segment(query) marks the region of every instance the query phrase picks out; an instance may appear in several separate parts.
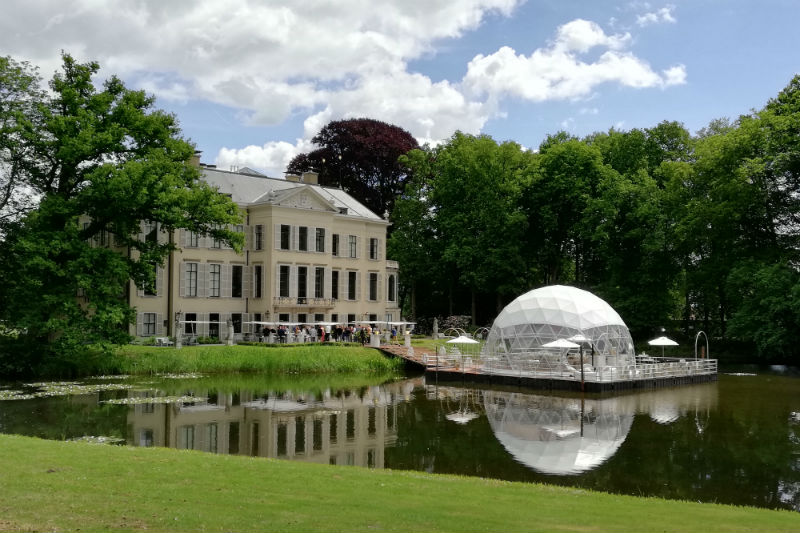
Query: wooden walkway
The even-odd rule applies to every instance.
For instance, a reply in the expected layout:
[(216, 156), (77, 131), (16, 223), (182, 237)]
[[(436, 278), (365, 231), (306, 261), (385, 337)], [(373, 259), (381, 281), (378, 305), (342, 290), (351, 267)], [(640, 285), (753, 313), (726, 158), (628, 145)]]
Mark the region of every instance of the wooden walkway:
[(515, 386), (543, 390), (567, 390), (604, 393), (638, 389), (650, 389), (716, 381), (717, 373), (680, 376), (670, 376), (645, 379), (606, 381), (584, 381), (583, 384), (575, 378), (555, 377), (519, 374), (505, 374), (484, 372), (482, 365), (467, 358), (470, 363), (462, 367), (459, 361), (451, 357), (437, 355), (434, 350), (415, 347), (411, 348), (401, 345), (382, 344), (379, 349), (388, 355), (400, 357), (413, 367), (423, 371), (426, 375), (439, 381), (465, 382)]

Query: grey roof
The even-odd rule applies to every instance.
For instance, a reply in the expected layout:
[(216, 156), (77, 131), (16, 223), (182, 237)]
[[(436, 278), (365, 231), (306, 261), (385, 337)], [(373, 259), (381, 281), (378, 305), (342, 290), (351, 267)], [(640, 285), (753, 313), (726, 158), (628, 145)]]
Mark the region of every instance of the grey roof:
[(238, 172), (225, 171), (201, 166), (201, 172), (205, 181), (212, 186), (217, 187), (220, 193), (231, 195), (232, 200), (239, 205), (244, 206), (265, 203), (271, 200), (268, 196), (270, 192), (275, 193), (272, 199), (282, 197), (292, 189), (309, 187), (336, 208), (347, 208), (347, 215), (357, 217), (365, 218), (376, 221), (384, 220), (346, 192), (340, 189), (289, 181), (282, 179), (254, 175), (249, 172), (244, 174), (242, 169)]

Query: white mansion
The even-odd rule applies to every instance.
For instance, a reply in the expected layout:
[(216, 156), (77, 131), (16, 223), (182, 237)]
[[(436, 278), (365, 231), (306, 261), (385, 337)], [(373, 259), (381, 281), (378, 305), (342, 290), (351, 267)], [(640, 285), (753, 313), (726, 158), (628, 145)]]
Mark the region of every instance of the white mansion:
[(155, 291), (151, 294), (131, 284), (129, 303), (138, 310), (134, 334), (138, 337), (175, 335), (176, 313), (181, 313), (183, 334), (225, 338), (228, 318), (232, 321), (236, 339), (260, 328), (251, 322), (360, 323), (400, 320), (397, 291), (398, 263), (386, 260), (385, 249), (388, 223), (341, 189), (318, 186), (315, 172), (274, 180), (246, 167), (233, 173), (200, 164), (203, 179), (222, 194), (229, 195), (244, 213), (244, 223), (234, 229), (245, 234), (246, 245), (240, 255), (219, 241), (183, 230), (169, 236), (157, 227), (144, 225), (143, 238), (173, 239), (178, 248), (157, 271)]

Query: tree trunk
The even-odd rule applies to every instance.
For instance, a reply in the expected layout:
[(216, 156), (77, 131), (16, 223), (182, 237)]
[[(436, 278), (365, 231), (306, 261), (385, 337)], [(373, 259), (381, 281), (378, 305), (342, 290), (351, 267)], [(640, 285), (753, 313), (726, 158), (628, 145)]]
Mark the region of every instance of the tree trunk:
[(416, 292), (417, 282), (412, 280), (411, 287), (411, 321), (415, 321), (417, 317)]
[(448, 288), (448, 316), (453, 316), (453, 290), (452, 281), (451, 281)]
[(477, 324), (476, 311), (477, 313), (477, 302), (476, 293), (474, 289), (471, 292), (471, 316), (472, 324)]

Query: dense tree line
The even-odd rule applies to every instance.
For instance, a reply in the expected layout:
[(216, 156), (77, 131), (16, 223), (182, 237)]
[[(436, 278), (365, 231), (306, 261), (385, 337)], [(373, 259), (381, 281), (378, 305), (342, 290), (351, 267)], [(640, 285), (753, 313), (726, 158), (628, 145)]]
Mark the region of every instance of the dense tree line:
[(400, 261), (406, 309), (416, 317), (470, 312), (476, 324), (489, 323), (503, 305), (528, 289), (555, 283), (572, 284), (595, 292), (614, 306), (637, 337), (647, 337), (662, 327), (687, 333), (701, 329), (713, 337), (739, 342), (742, 349), (753, 349), (764, 358), (787, 358), (800, 354), (800, 232), (800, 76), (764, 107), (734, 121), (717, 120), (693, 136), (679, 123), (665, 121), (651, 128), (596, 133), (580, 140), (563, 132), (548, 137), (534, 153), (512, 142), (498, 143), (489, 137), (457, 133), (442, 145), (414, 150), (400, 159), (412, 176), (395, 205), (389, 256)]

